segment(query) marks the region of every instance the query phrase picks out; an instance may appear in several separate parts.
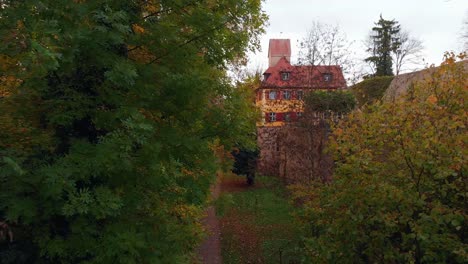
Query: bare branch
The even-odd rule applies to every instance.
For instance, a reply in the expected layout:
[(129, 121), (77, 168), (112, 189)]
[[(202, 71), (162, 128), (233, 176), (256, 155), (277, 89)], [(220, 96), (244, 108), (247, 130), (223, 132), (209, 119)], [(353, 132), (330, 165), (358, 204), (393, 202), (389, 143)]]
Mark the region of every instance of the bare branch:
[(462, 28), (461, 37), (461, 39), (464, 51), (467, 52), (468, 50), (468, 12), (467, 10), (465, 17)]
[(354, 54), (351, 47), (355, 42), (348, 41), (345, 34), (338, 25), (325, 24), (315, 21), (314, 20), (306, 35), (299, 43), (300, 48), (298, 56), (298, 63), (304, 65), (340, 65), (345, 76), (354, 76), (355, 61), (352, 57)]
[(422, 63), (421, 55), (424, 48), (422, 41), (414, 37), (412, 37), (408, 31), (400, 31), (397, 36), (400, 40), (400, 46), (392, 53), (392, 57), (395, 67), (395, 72), (398, 76), (402, 70), (404, 70), (403, 66), (408, 64), (417, 65)]

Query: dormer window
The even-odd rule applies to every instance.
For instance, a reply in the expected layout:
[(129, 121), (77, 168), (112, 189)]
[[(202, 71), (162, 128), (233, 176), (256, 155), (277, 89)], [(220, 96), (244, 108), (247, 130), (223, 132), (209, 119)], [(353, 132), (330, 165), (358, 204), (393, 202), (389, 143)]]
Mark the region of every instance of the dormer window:
[(264, 75), (264, 77), (263, 81), (267, 81), (270, 75), (270, 73), (264, 73), (263, 77)]
[(289, 80), (290, 76), (290, 73), (288, 72), (281, 72), (281, 79), (284, 81)]
[(332, 79), (332, 74), (330, 73), (324, 73), (323, 75), (325, 83), (326, 82), (330, 82)]

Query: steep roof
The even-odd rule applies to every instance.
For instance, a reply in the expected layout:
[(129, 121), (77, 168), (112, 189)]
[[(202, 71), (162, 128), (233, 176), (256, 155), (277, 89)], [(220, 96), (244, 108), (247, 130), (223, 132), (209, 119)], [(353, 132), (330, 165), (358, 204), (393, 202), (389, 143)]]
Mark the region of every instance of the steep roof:
[[(262, 83), (261, 87), (278, 88), (304, 88), (327, 89), (337, 89), (346, 88), (346, 82), (342, 73), (341, 67), (337, 65), (333, 65), (327, 66), (323, 65), (311, 66), (297, 66), (291, 65), (289, 61), (284, 57), (282, 57), (275, 66), (270, 67), (265, 71), (264, 76), (265, 77)], [(282, 80), (281, 75), (284, 72), (288, 72), (289, 76), (288, 80)], [(326, 81), (324, 75), (327, 74), (331, 74), (331, 80)]]

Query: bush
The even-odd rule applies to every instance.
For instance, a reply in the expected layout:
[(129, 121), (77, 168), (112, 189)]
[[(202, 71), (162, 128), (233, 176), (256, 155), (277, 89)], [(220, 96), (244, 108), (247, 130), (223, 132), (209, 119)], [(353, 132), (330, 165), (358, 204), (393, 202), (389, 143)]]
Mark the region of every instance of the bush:
[(363, 81), (350, 87), (350, 90), (354, 95), (357, 101), (359, 108), (365, 104), (370, 104), (376, 101), (381, 99), (387, 89), (392, 81), (394, 77), (392, 76), (378, 76), (380, 77), (375, 77), (363, 80)]
[(329, 111), (337, 113), (347, 113), (354, 109), (356, 105), (356, 101), (353, 94), (349, 92), (343, 91), (316, 91), (308, 94), (305, 98), (306, 111), (319, 112), (324, 112)]

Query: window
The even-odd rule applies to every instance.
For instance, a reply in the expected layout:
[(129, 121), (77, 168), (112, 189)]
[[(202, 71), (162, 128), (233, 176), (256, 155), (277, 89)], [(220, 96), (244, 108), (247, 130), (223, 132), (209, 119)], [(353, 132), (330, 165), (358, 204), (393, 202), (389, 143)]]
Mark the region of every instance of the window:
[(289, 72), (281, 72), (281, 78), (283, 81), (288, 80), (289, 80), (290, 75)]
[(303, 91), (297, 91), (297, 98), (298, 100), (302, 100), (303, 98)]
[(324, 74), (323, 74), (325, 82), (330, 82), (332, 79), (332, 74), (330, 73), (326, 73)]
[(291, 92), (289, 91), (283, 91), (283, 99), (288, 100), (292, 99), (291, 98)]
[(289, 113), (285, 113), (284, 120), (287, 122), (291, 121), (291, 114)]
[(270, 91), (269, 94), (269, 99), (271, 100), (275, 100), (277, 97), (277, 92), (275, 91)]
[(264, 77), (263, 81), (267, 81), (270, 75), (270, 73), (264, 73)]
[(270, 122), (272, 122), (276, 121), (276, 113), (272, 112), (269, 114), (270, 118)]

